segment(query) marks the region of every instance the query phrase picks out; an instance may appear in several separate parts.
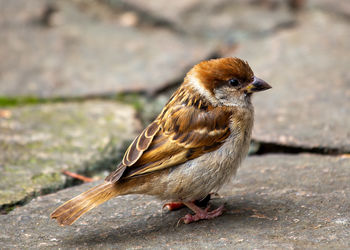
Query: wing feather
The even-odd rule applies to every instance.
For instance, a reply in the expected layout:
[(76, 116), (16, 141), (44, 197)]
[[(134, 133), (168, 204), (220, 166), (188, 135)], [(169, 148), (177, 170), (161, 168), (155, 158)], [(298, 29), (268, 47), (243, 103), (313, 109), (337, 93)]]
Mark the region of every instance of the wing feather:
[(114, 182), (122, 178), (134, 177), (178, 165), (187, 161), (198, 157), (204, 154), (218, 149), (230, 134), (229, 124), (232, 113), (232, 108), (215, 108), (200, 100), (196, 97), (191, 99), (187, 94), (181, 93), (176, 96), (183, 97), (177, 103), (171, 98), (170, 100), (156, 120), (147, 127), (131, 144), (125, 154), (122, 163), (118, 166), (117, 170), (111, 173), (105, 180)]
[(137, 137), (134, 140), (128, 148), (124, 155), (122, 162), (117, 168), (117, 169), (107, 176), (105, 180), (107, 181), (114, 182), (118, 181), (122, 176), (127, 167), (131, 166), (141, 157), (143, 153), (150, 145), (154, 137), (160, 128), (156, 121), (155, 121), (145, 128), (141, 134)]
[(158, 121), (161, 128), (157, 133), (148, 149), (144, 151), (141, 157), (131, 167), (126, 169), (123, 177), (131, 177), (149, 173), (166, 168), (175, 166), (198, 157), (207, 152), (213, 151), (219, 148), (230, 134), (229, 121), (231, 115), (227, 112), (220, 112), (214, 109), (209, 112), (196, 109), (192, 107), (183, 107), (179, 110), (175, 107), (176, 110), (172, 112), (172, 116), (163, 116), (169, 118)]
[(129, 147), (124, 156), (123, 160), (123, 164), (126, 166), (132, 166), (141, 156), (144, 151), (148, 148), (157, 132), (160, 128), (157, 122), (153, 122), (145, 129), (143, 131), (132, 143)]

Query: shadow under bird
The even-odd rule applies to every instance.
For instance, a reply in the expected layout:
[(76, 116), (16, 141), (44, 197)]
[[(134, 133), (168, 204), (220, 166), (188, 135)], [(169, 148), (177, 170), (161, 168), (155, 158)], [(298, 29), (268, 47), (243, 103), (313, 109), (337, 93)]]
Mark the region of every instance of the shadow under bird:
[(194, 201), (203, 199), (209, 194), (216, 191), (231, 179), (236, 172), (241, 162), (247, 156), (252, 130), (254, 112), (251, 97), (253, 93), (271, 88), (269, 84), (255, 76), (248, 63), (238, 58), (221, 58), (201, 62), (193, 67), (187, 74), (181, 86), (177, 89), (156, 119), (144, 129), (140, 135), (133, 141), (127, 150), (121, 163), (117, 166), (116, 170), (106, 177), (105, 182), (79, 195), (60, 206), (51, 214), (51, 218), (56, 219), (60, 225), (70, 225), (85, 213), (113, 197), (128, 194), (141, 194), (152, 195), (162, 200), (170, 202), (169, 205), (181, 203), (191, 209), (195, 214), (188, 214), (181, 219), (185, 224), (204, 219), (211, 219), (221, 215), (224, 211), (223, 206), (210, 211), (209, 206), (205, 209), (198, 207)]

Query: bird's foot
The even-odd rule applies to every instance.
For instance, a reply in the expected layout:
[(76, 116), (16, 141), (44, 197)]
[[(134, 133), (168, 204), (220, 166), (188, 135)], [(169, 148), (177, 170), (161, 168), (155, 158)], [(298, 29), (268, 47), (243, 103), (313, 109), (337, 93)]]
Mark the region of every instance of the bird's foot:
[(185, 215), (184, 217), (179, 220), (179, 222), (183, 221), (186, 225), (187, 224), (197, 221), (202, 220), (212, 219), (217, 217), (221, 215), (224, 211), (224, 207), (223, 205), (216, 209), (209, 212), (210, 206), (207, 206), (204, 210), (197, 206), (192, 202), (190, 203), (183, 203), (187, 206), (196, 213), (194, 215), (190, 214)]

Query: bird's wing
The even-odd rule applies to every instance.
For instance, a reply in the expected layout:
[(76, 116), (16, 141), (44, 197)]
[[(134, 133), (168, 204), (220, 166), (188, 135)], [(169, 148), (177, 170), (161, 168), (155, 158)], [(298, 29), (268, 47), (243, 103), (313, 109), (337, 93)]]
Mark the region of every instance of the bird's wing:
[(107, 181), (114, 182), (118, 181), (121, 177), (126, 169), (128, 167), (132, 166), (142, 155), (145, 150), (148, 149), (155, 135), (156, 135), (160, 128), (159, 124), (155, 121), (154, 122), (144, 129), (140, 135), (134, 139), (134, 140), (130, 145), (125, 153), (122, 161), (117, 168), (117, 169), (108, 175), (105, 180)]
[(134, 177), (166, 168), (178, 165), (187, 161), (198, 157), (205, 153), (218, 149), (230, 134), (229, 124), (231, 112), (211, 107), (202, 107), (200, 102), (187, 105), (174, 105), (166, 106), (161, 115), (142, 132), (133, 142), (125, 153), (123, 161), (119, 166), (116, 171), (112, 172), (105, 180), (115, 182), (121, 178)]

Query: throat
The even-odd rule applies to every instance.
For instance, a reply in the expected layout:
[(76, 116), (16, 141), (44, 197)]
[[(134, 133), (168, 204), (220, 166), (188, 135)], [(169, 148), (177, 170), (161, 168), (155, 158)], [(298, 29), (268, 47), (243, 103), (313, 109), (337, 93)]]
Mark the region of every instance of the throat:
[(239, 96), (240, 97), (234, 96), (226, 99), (222, 99), (220, 100), (222, 104), (223, 105), (232, 107), (249, 108), (249, 110), (252, 106), (251, 99), (251, 95), (245, 95), (246, 94)]

